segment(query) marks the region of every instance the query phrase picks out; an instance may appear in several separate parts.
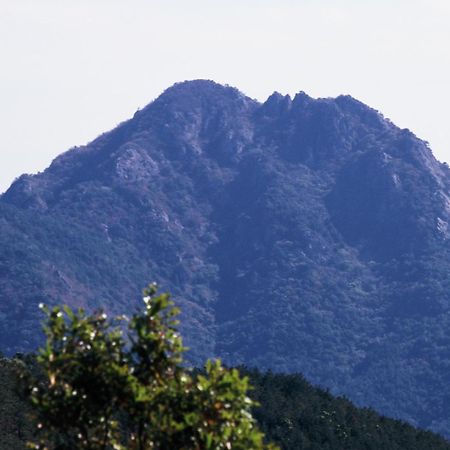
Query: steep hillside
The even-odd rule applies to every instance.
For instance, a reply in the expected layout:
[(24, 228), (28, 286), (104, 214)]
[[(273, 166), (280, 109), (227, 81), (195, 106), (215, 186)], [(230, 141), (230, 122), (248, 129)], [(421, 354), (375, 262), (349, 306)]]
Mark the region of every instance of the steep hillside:
[(233, 88), (199, 80), (176, 84), (128, 121), (84, 147), (73, 148), (57, 158), (44, 173), (21, 176), (0, 199), (0, 338), (5, 352), (33, 349), (40, 342), (38, 302), (68, 303), (93, 309), (102, 307), (114, 314), (130, 311), (139, 300), (137, 289), (154, 280), (173, 293), (183, 310), (183, 329), (193, 363), (199, 364), (208, 356), (221, 356), (227, 363), (303, 372), (307, 378), (364, 405), (370, 405), (384, 413), (450, 435), (450, 350), (450, 227), (450, 169), (436, 161), (428, 147), (408, 130), (401, 130), (373, 110), (349, 96), (314, 100), (302, 92), (292, 98), (275, 93), (262, 105)]

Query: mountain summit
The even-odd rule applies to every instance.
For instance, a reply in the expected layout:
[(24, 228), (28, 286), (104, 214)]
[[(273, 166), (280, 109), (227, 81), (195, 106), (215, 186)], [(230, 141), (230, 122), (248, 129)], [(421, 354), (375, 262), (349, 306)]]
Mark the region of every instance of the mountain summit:
[(381, 114), (349, 96), (314, 99), (302, 92), (291, 98), (274, 92), (262, 105), (233, 88), (198, 79), (174, 85), (129, 120), (85, 146), (73, 148), (55, 159), (48, 169), (37, 175), (22, 175), (0, 198), (0, 338), (5, 352), (33, 350), (41, 340), (38, 303), (65, 303), (90, 309), (104, 308), (112, 314), (134, 310), (145, 282), (156, 280), (182, 307), (182, 326), (193, 364), (201, 364), (206, 357), (219, 356), (227, 363), (303, 372), (307, 378), (384, 413), (450, 435), (450, 371), (450, 176), (448, 167), (436, 161), (426, 143), (385, 119)]

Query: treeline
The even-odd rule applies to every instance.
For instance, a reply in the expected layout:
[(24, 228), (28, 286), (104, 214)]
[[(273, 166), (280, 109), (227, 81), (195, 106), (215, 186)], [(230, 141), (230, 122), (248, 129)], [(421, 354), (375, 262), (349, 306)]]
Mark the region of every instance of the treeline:
[(358, 408), (345, 398), (332, 396), (329, 392), (313, 386), (299, 374), (276, 374), (269, 372), (263, 373), (257, 370), (242, 371), (249, 376), (254, 389), (249, 395), (262, 406), (254, 410), (253, 414), (262, 430), (271, 441), (277, 444), (284, 450), (304, 449), (311, 450), (399, 450), (450, 449), (450, 443), (440, 436), (428, 431), (418, 429), (404, 422), (384, 417), (369, 408)]
[[(336, 398), (329, 393), (310, 384), (300, 375), (287, 375), (240, 368), (241, 372), (249, 377), (254, 388), (250, 393), (250, 397), (259, 402), (261, 406), (254, 409), (253, 413), (261, 429), (266, 435), (267, 440), (278, 444), (281, 449), (336, 450), (377, 450), (381, 448), (388, 450), (397, 450), (450, 449), (450, 443), (441, 437), (430, 432), (419, 430), (401, 421), (385, 418), (368, 408), (357, 408), (349, 401), (343, 398)], [(33, 426), (29, 418), (31, 409), (18, 386), (18, 369), (25, 364), (33, 369), (34, 359), (29, 356), (10, 359), (0, 358), (0, 450), (21, 450), (26, 448), (26, 441), (32, 438)]]

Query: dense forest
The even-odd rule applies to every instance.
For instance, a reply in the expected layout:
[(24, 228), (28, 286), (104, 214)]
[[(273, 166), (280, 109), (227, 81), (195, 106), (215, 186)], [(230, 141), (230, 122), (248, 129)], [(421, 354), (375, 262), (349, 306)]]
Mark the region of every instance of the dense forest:
[[(284, 450), (366, 450), (397, 450), (450, 449), (450, 443), (439, 436), (427, 431), (419, 430), (401, 421), (391, 419), (381, 416), (371, 409), (355, 407), (348, 399), (333, 396), (329, 392), (313, 386), (300, 375), (296, 374), (285, 375), (240, 368), (241, 373), (249, 376), (253, 388), (250, 392), (250, 397), (259, 402), (260, 406), (254, 409), (253, 413), (267, 440), (276, 443)], [(30, 356), (21, 356), (14, 358), (0, 358), (0, 450), (25, 450), (26, 441), (33, 436), (33, 427), (29, 418), (31, 411), (29, 404), (20, 393), (17, 372), (25, 364), (29, 367), (35, 367), (34, 358)]]

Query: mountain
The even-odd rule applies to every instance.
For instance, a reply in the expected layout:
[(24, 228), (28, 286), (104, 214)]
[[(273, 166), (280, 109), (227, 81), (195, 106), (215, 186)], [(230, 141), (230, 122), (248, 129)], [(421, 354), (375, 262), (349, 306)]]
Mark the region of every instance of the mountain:
[(93, 309), (104, 308), (113, 315), (132, 311), (140, 300), (139, 290), (153, 280), (172, 293), (182, 309), (182, 327), (192, 364), (201, 365), (206, 357), (221, 356), (225, 362), (289, 372), (302, 372), (306, 378), (362, 405), (370, 405), (382, 413), (450, 436), (450, 240), (450, 175), (448, 167), (435, 159), (427, 145), (408, 130), (398, 128), (381, 114), (349, 96), (316, 100), (301, 92), (293, 98), (275, 93), (261, 104), (231, 87), (204, 80), (177, 83), (129, 120), (85, 146), (76, 147), (56, 158), (44, 173), (20, 176), (0, 199), (0, 339), (5, 353), (33, 350), (41, 341), (39, 303), (63, 303)]

